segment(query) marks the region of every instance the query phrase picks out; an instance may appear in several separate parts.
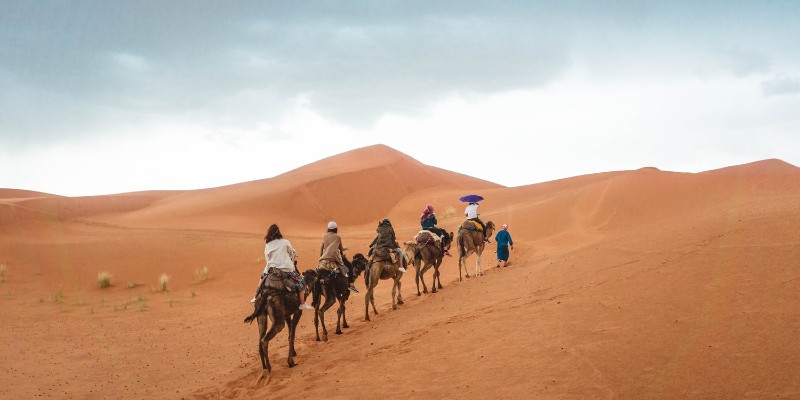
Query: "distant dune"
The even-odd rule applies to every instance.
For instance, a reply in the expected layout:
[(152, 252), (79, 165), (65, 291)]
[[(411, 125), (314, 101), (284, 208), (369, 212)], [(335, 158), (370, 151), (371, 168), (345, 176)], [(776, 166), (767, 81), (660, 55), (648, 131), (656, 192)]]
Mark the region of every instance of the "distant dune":
[[(272, 178), (201, 190), (140, 192), (88, 197), (68, 197), (17, 189), (0, 189), (0, 311), (5, 327), (0, 332), (0, 398), (252, 398), (256, 397), (381, 398), (800, 398), (800, 188), (800, 168), (779, 160), (766, 160), (693, 174), (664, 171), (652, 167), (600, 173), (517, 187), (504, 186), (426, 165), (389, 147), (378, 144), (333, 156)], [(388, 282), (380, 282), (376, 298), (380, 314), (365, 323), (363, 279), (346, 307), (350, 329), (326, 342), (314, 341), (313, 315), (304, 315), (298, 328), (296, 368), (288, 368), (285, 330), (269, 345), (273, 374), (267, 387), (253, 384), (260, 373), (256, 326), (242, 324), (263, 265), (264, 230), (276, 222), (299, 252), (299, 269), (314, 268), (326, 222), (336, 220), (349, 255), (366, 252), (378, 219), (390, 217), (401, 241), (409, 239), (419, 230), (418, 216), (426, 204), (433, 203), (441, 226), (453, 232), (463, 220), (463, 205), (457, 198), (470, 192), (482, 194), (481, 219), (509, 225), (515, 244), (509, 268), (495, 269), (494, 243), (490, 243), (480, 260), (487, 275), (459, 281), (458, 259), (446, 258), (441, 268), (444, 287), (439, 293), (418, 296), (412, 267), (402, 280), (405, 304), (391, 311)], [(100, 289), (97, 278), (100, 271), (111, 273), (112, 286)], [(170, 277), (166, 292), (158, 284), (162, 273)], [(465, 265), (473, 275), (475, 256)], [(336, 313), (326, 314), (329, 330)]]

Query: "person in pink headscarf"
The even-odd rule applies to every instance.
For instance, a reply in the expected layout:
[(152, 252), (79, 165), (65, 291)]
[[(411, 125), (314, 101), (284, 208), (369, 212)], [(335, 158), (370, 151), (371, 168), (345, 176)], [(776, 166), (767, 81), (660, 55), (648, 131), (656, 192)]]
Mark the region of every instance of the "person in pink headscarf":
[[(437, 227), (437, 220), (435, 215), (433, 206), (431, 204), (427, 204), (420, 217), (421, 226), (423, 230), (427, 230), (438, 236), (442, 239), (447, 234), (446, 230)], [(444, 252), (447, 256), (451, 256), (448, 250)]]

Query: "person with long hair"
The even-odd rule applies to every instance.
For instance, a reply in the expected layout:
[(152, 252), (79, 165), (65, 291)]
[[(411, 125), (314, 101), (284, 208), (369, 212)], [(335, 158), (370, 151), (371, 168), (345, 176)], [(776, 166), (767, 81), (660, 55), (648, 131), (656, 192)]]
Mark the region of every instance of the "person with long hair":
[[(284, 238), (277, 224), (272, 224), (268, 229), (264, 239), (266, 243), (264, 252), (266, 264), (259, 284), (257, 294), (261, 289), (271, 268), (287, 273), (295, 281), (300, 300), (300, 309), (313, 309), (312, 305), (305, 304), (304, 280), (297, 269), (296, 264), (297, 253), (288, 240)], [(255, 295), (251, 301), (255, 303)]]

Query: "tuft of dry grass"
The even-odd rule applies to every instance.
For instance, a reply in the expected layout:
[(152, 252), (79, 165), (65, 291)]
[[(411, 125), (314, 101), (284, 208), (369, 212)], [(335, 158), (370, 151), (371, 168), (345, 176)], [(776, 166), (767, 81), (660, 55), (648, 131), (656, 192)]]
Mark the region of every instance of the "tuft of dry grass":
[(99, 288), (107, 288), (111, 286), (112, 274), (106, 271), (100, 271), (97, 276), (97, 280)]
[(200, 283), (205, 281), (208, 279), (210, 271), (208, 267), (204, 265), (202, 269), (195, 269), (195, 271), (193, 275), (193, 283)]
[(6, 280), (6, 277), (8, 268), (6, 264), (0, 264), (0, 282), (2, 282)]
[(456, 215), (456, 211), (454, 207), (450, 205), (449, 205), (445, 207), (443, 215), (443, 219), (447, 219), (452, 217)]
[(127, 283), (127, 287), (128, 289), (132, 289), (137, 287), (141, 285), (140, 283), (133, 281), (131, 281)]
[(163, 272), (159, 278), (159, 290), (166, 292), (168, 289), (168, 285), (170, 280), (170, 276)]

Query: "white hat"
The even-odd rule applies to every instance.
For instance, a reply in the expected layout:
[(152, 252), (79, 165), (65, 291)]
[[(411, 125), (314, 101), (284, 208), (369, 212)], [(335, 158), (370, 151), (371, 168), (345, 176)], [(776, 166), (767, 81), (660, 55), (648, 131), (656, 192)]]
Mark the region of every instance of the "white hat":
[(330, 221), (327, 226), (328, 229), (336, 229), (337, 227), (337, 226), (336, 222), (332, 221)]

